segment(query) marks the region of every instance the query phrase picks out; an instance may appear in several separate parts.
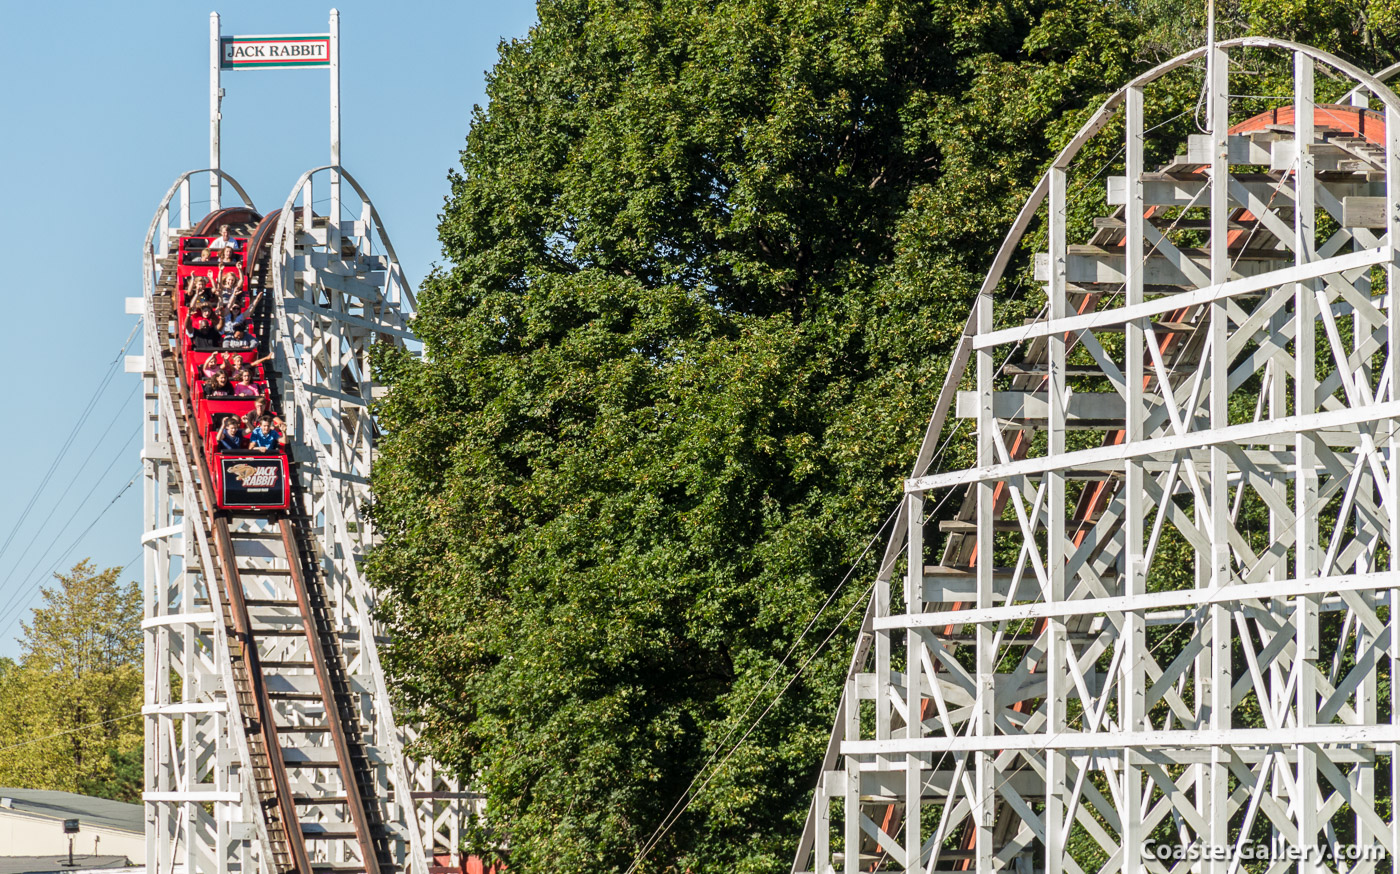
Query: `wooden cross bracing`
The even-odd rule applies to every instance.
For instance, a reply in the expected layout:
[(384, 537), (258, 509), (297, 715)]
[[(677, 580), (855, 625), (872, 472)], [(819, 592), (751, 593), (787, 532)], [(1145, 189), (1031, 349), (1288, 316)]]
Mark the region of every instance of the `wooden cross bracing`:
[[(378, 434), (370, 406), (376, 395), (368, 360), (374, 343), (415, 343), (408, 322), (414, 299), (370, 198), (343, 168), (325, 167), (303, 174), (282, 209), (263, 281), (272, 305), (273, 366), (290, 429), (289, 452), (301, 502), (291, 513), (305, 537), (298, 554), (312, 556), (324, 592), (334, 660), (343, 664), (353, 711), (341, 714), (366, 754), (363, 794), (373, 800), (373, 836), (387, 846), (386, 859), (372, 866), (346, 812), (352, 792), (337, 759), (304, 623), (305, 610), (290, 598), (290, 552), (267, 520), (238, 515), (224, 521), (236, 546), (230, 560), (240, 578), (281, 748), (260, 751), (258, 738), (234, 703), (238, 659), (249, 643), (230, 633), (210, 583), (219, 577), (210, 514), (183, 428), (171, 304), (175, 273), (170, 244), (194, 224), (189, 193), (192, 177), (214, 171), (252, 206), (238, 182), (218, 170), (186, 173), (171, 188), (152, 222), (145, 253), (144, 447), (145, 555), (147, 869), (155, 874), (288, 871), (286, 857), (253, 788), (261, 755), (278, 755), (286, 772), (285, 809), (294, 811), (314, 871), (400, 870), (428, 874), (429, 865), (460, 865), (461, 827), (480, 802), (431, 761), (409, 759), (404, 750), (417, 738), (416, 727), (395, 721), (379, 658), (381, 632), (374, 619), (375, 597), (358, 564), (375, 540), (363, 513)], [(309, 204), (330, 176), (335, 217), (314, 215)], [(340, 191), (359, 209), (340, 210)]]
[[(1214, 124), (1169, 165), (1151, 171), (1143, 161), (1150, 84), (1203, 58), (1198, 49), (1141, 76), (1104, 104), (1054, 162), (1010, 232), (976, 303), (920, 452), (867, 609), (793, 872), (919, 871), (1142, 872), (1392, 869), (1400, 844), (1391, 802), (1397, 795), (1397, 594), (1400, 590), (1400, 323), (1391, 306), (1400, 205), (1400, 103), (1383, 83), (1333, 56), (1286, 41), (1253, 38), (1216, 44), (1203, 90)], [(1069, 242), (1068, 181), (1081, 147), (1094, 135), (1123, 137), (1123, 175), (1108, 180), (1108, 213), (1083, 243)], [(1294, 60), (1293, 104), (1256, 117), (1231, 116), (1230, 55), (1247, 49), (1284, 52)], [(1036, 321), (998, 328), (996, 287), (1030, 222), (1044, 221), (1049, 249), (1035, 261), (1046, 304)], [(976, 424), (977, 464), (965, 470), (930, 471), (947, 416)], [(1352, 105), (1317, 103), (1313, 77), (1319, 63), (1359, 84)], [(931, 520), (927, 509), (948, 496), (963, 501), (953, 519)]]

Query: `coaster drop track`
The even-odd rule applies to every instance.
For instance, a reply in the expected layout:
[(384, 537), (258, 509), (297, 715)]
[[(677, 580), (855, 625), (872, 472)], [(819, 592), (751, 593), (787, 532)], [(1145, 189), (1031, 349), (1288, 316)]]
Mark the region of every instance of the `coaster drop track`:
[[(146, 781), (148, 870), (316, 874), (329, 871), (428, 874), (462, 864), (455, 852), (462, 811), (470, 797), (428, 763), (404, 758), (413, 729), (395, 724), (378, 658), (373, 596), (357, 566), (373, 535), (360, 515), (377, 430), (368, 409), (374, 393), (367, 363), (371, 343), (412, 341), (404, 316), (413, 299), (369, 200), (343, 169), (322, 168), (302, 176), (283, 208), (262, 217), (234, 180), (221, 174), (245, 202), (190, 222), (190, 173), (177, 180), (153, 220), (146, 251), (145, 341), (146, 413)], [(250, 317), (253, 347), (219, 352), (249, 363), (269, 355), (267, 366), (256, 365), (247, 397), (208, 392), (201, 376), (218, 340), (198, 343), (185, 330), (194, 277), (236, 272), (242, 300), (258, 302)], [(216, 437), (222, 419), (250, 412), (258, 394), (286, 418), (286, 451), (222, 451)], [(342, 222), (312, 213), (312, 181), (319, 171), (352, 188), (363, 203), (358, 221)], [(224, 224), (238, 253), (220, 264), (206, 250)]]

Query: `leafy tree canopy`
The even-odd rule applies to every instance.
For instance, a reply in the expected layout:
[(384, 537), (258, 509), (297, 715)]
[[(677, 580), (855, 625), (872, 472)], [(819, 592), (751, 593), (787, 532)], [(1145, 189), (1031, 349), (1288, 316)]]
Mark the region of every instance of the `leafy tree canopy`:
[[(1159, 57), (1195, 15), (1177, 0), (1107, 3), (1096, 0), (648, 0), (543, 0), (529, 37), (502, 45), (485, 108), (477, 108), (439, 231), (448, 264), (425, 283), (416, 328), (427, 346), (423, 363), (389, 351), (377, 363), (390, 392), (378, 410), (387, 434), (376, 469), (374, 517), (386, 539), (369, 564), (396, 642), (386, 658), (402, 706), (426, 725), (424, 745), (487, 794), (488, 842), (507, 847), (512, 871), (624, 871), (698, 772), (705, 790), (643, 864), (641, 871), (785, 871), (825, 743), (869, 558), (842, 589), (843, 575), (892, 508), (983, 270), (1042, 166), (1108, 92)], [(1301, 37), (1369, 52), (1376, 40), (1341, 33), (1328, 4), (1298, 3)], [(814, 658), (732, 756), (725, 755), (828, 634), (836, 641)], [(838, 593), (771, 686), (764, 683), (832, 592)], [(1226, 8), (1227, 25), (1247, 31), (1264, 9), (1246, 2)]]
[(0, 660), (0, 785), (69, 791), (127, 801), (139, 801), (142, 785), (142, 726), (139, 717), (142, 698), (142, 604), (138, 585), (119, 583), (120, 568), (99, 571), (84, 559), (67, 574), (56, 574), (57, 586), (42, 588), (42, 602), (22, 628), (20, 661)]

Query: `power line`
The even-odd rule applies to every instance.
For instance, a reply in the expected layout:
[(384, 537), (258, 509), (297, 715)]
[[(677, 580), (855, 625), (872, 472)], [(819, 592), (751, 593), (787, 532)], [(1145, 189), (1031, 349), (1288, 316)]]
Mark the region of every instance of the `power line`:
[[(67, 521), (50, 542), (49, 548), (67, 529), (77, 515), (81, 513), (93, 493), (133, 441), (140, 433), (141, 429), (139, 423), (131, 435), (101, 473), (92, 480), (92, 487), (72, 512), (67, 514)], [(42, 532), (95, 455), (99, 446), (95, 444), (89, 451), (42, 521), (38, 525), (38, 530)], [(25, 548), (15, 560), (10, 570), (0, 582), (1, 591), (19, 568), (25, 557), (38, 541), (38, 531), (36, 534), (26, 540)], [(47, 555), (47, 548), (25, 575), (31, 574)], [(127, 403), (142, 386), (138, 383), (123, 402)]]
[(135, 718), (142, 715), (139, 710), (125, 715), (102, 721), (90, 723), (45, 736), (30, 739), (25, 741), (0, 748), (1, 753), (71, 734), (90, 728), (102, 726)]
[[(900, 508), (897, 503), (895, 508), (865, 546), (859, 555), (851, 564), (841, 581), (832, 591), (816, 613), (812, 616), (779, 663), (752, 697), (744, 710), (739, 716), (735, 725), (717, 745), (707, 761), (698, 769), (694, 778), (671, 808), (643, 847), (640, 854), (628, 870), (630, 874), (638, 863), (655, 847), (698, 795), (706, 786), (713, 775), (705, 781), (692, 797), (690, 793), (715, 758), (739, 729), (739, 726), (748, 715), (777, 676), (787, 665), (801, 643), (835, 600), (871, 549), (878, 541), (892, 521), (897, 517)], [(736, 745), (735, 750), (751, 732), (751, 727)], [(765, 715), (771, 709), (771, 705), (764, 711)], [(792, 684), (790, 680), (784, 690)], [(817, 651), (826, 644), (825, 640)], [(810, 662), (810, 656), (803, 666)], [(863, 599), (856, 603), (863, 603)], [(828, 634), (827, 641), (831, 640)]]
[[(57, 568), (82, 541), (85, 537), (136, 481), (142, 475), (139, 467), (133, 475), (109, 502), (88, 525), (77, 536), (49, 567), (45, 574), (32, 580), (25, 589), (29, 591), (54, 572)], [(21, 610), (16, 609), (0, 619), (0, 629), (8, 630), (19, 617)]]
[(649, 852), (659, 844), (689, 808), (698, 798), (768, 714), (777, 704), (786, 692), (802, 675), (805, 670), (817, 657), (844, 626), (857, 607), (865, 603), (876, 585), (873, 581), (860, 598), (855, 600), (847, 611), (813, 652), (805, 659), (782, 689), (778, 691), (759, 715), (749, 726), (742, 737), (730, 749), (688, 800), (683, 794), (684, 805), (680, 810), (667, 817), (644, 846), (625, 873), (633, 874)]
[(97, 386), (40, 482), (26, 504), (19, 517), (0, 546), (0, 558), (4, 555), (31, 513), (36, 503), (45, 492), (49, 482), (67, 454), (100, 398), (110, 384), (117, 371), (118, 366), (132, 342), (137, 337), (141, 323), (139, 319), (108, 366)]
[[(112, 459), (102, 473), (93, 480), (93, 485), (51, 540), (43, 552), (21, 579), (31, 577), (49, 554), (57, 541), (87, 505), (92, 495), (118, 461), (122, 458), (127, 447), (141, 431), (139, 425), (135, 432)], [(33, 585), (28, 587), (18, 586), (11, 592), (10, 596), (0, 608), (0, 617), (6, 617), (22, 595), (33, 590)], [(0, 591), (4, 588), (19, 568), (19, 563), (36, 540), (30, 538), (25, 549), (0, 584)], [(40, 528), (48, 521), (47, 516)]]

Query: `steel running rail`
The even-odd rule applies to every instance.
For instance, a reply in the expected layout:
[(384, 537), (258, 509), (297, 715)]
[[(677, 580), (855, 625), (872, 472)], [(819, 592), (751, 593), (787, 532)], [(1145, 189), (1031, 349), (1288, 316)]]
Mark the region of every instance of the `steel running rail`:
[[(329, 355), (368, 406), (367, 348), (346, 352), (347, 332), (307, 324), (279, 296), (307, 277), (283, 280), (281, 259), (269, 258), (263, 245), (248, 253), (247, 274), (273, 297), (258, 334), (270, 338), (282, 378), (272, 380), (274, 406), (297, 424), (291, 455), (292, 510), (277, 520), (216, 512), (208, 466), (194, 420), (173, 306), (176, 268), (167, 243), (184, 232), (171, 229), (171, 202), (179, 192), (181, 225), (191, 228), (189, 187), (195, 170), (176, 179), (150, 226), (145, 254), (146, 402), (150, 424), (146, 439), (147, 571), (146, 607), (148, 871), (224, 871), (261, 862), (265, 874), (429, 872), (424, 832), (443, 835), (444, 851), (453, 853), (463, 795), (429, 764), (406, 762), (379, 664), (372, 615), (373, 596), (354, 563), (369, 542), (353, 501), (348, 524), (342, 496), (324, 489), (324, 481), (366, 480), (369, 454), (328, 453), (319, 436), (350, 419), (367, 447), (374, 427), (367, 414), (329, 419), (317, 410), (318, 375), (305, 370), (306, 360)], [(310, 208), (266, 216), (257, 238), (271, 245), (276, 231), (301, 235), (290, 244), (300, 264), (315, 260), (297, 246), (334, 237), (341, 266), (321, 264), (331, 281), (364, 299), (373, 295), (372, 280), (391, 279), (372, 312), (335, 314), (401, 340), (411, 338), (398, 306), (413, 299), (383, 234), (388, 257), (370, 255), (369, 228), (379, 220), (358, 184), (342, 173), (365, 204), (363, 220), (343, 236), (322, 217), (297, 230)], [(293, 332), (316, 351), (300, 357), (293, 350)], [(251, 210), (253, 204), (235, 180), (220, 172)], [(309, 198), (310, 172), (293, 191), (304, 190)]]

